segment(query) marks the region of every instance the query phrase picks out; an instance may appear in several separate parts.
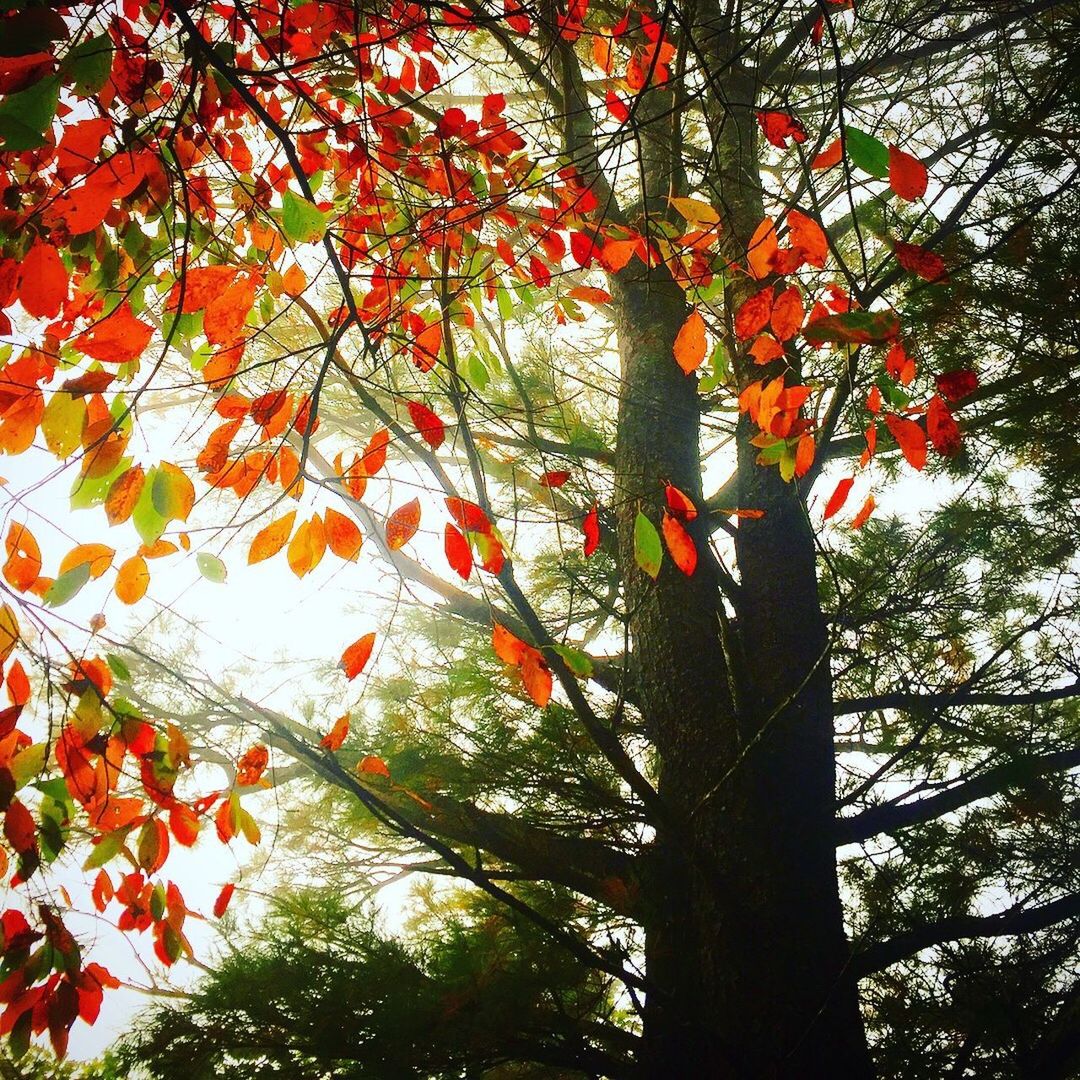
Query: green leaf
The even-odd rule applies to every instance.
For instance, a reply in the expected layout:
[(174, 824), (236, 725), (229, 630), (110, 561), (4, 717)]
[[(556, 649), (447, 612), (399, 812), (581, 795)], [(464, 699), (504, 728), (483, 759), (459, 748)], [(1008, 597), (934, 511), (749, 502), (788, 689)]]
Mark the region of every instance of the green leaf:
[(634, 547), (635, 561), (642, 570), (655, 580), (658, 576), (663, 557), (660, 537), (655, 527), (643, 512), (639, 511), (635, 519), (634, 534)]
[(590, 677), (593, 673), (594, 668), (592, 660), (586, 653), (573, 647), (565, 645), (555, 645), (554, 650), (563, 660), (572, 673), (576, 676), (584, 678)]
[(895, 313), (889, 310), (869, 312), (861, 309), (819, 318), (808, 324), (803, 331), (803, 338), (815, 345), (824, 343), (873, 345), (882, 343), (896, 338), (900, 329), (899, 319)]
[(27, 747), (15, 755), (8, 764), (8, 768), (15, 782), (16, 790), (20, 789), (32, 780), (39, 776), (45, 764), (48, 747), (47, 743), (41, 742)]
[(68, 602), (79, 592), (89, 579), (91, 563), (85, 562), (71, 568), (55, 580), (44, 596), (44, 603), (50, 607), (58, 607)]
[(143, 543), (151, 547), (160, 537), (169, 521), (156, 508), (153, 494), (158, 471), (155, 466), (148, 471), (143, 487), (132, 514), (132, 521)]
[(131, 675), (126, 663), (118, 656), (114, 654), (107, 654), (106, 661), (114, 676), (121, 681), (130, 681)]
[(202, 576), (213, 583), (224, 583), (227, 576), (227, 568), (220, 558), (205, 552), (201, 552), (196, 555), (196, 563)]
[(166, 464), (155, 469), (151, 489), (151, 498), (155, 510), (166, 520), (187, 520), (195, 496), (194, 487), (190, 479), (179, 468)]
[(287, 238), (294, 243), (313, 243), (322, 239), (326, 230), (326, 216), (312, 203), (295, 195), (291, 190), (286, 190), (283, 199), (282, 228)]
[(506, 322), (512, 321), (514, 313), (514, 303), (509, 291), (504, 286), (500, 285), (497, 290), (497, 306), (501, 319)]
[(132, 464), (132, 458), (126, 456), (112, 471), (104, 476), (94, 478), (76, 477), (71, 489), (70, 504), (72, 509), (86, 509), (103, 504), (113, 484)]
[(779, 469), (782, 479), (786, 482), (791, 482), (794, 477), (795, 471), (795, 453), (791, 447), (785, 443), (780, 443), (783, 449), (779, 462)]
[(34, 149), (45, 144), (45, 133), (49, 131), (57, 109), (60, 83), (59, 75), (42, 79), (23, 91), (7, 95), (0, 104), (0, 136), (4, 152)]
[(852, 164), (878, 178), (887, 178), (889, 170), (889, 154), (887, 146), (876, 138), (856, 128), (848, 126), (844, 131), (844, 145)]
[(67, 54), (62, 70), (65, 78), (70, 80), (75, 93), (81, 97), (89, 97), (99, 92), (108, 80), (112, 68), (113, 49), (111, 41), (107, 34), (102, 34), (79, 44)]
[(83, 865), (83, 870), (88, 871), (102, 867), (118, 854), (123, 848), (127, 837), (133, 827), (129, 825), (104, 834), (100, 840), (95, 845), (89, 856)]
[(48, 449), (57, 459), (64, 459), (71, 455), (80, 445), (80, 438), (87, 411), (85, 400), (60, 391), (53, 394), (44, 410), (40, 426)]

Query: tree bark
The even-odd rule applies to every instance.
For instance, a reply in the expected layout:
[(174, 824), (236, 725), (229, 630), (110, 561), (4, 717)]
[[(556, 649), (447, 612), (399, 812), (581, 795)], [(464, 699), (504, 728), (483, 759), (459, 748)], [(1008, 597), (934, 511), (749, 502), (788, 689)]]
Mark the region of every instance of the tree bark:
[[(616, 457), (616, 517), (641, 712), (656, 749), (658, 786), (672, 823), (659, 827), (645, 881), (646, 964), (650, 991), (645, 1009), (643, 1074), (648, 1077), (808, 1078), (872, 1076), (842, 922), (833, 842), (835, 785), (827, 630), (818, 599), (813, 537), (800, 493), (772, 468), (757, 465), (748, 422), (738, 428), (739, 505), (765, 510), (762, 520), (742, 522), (735, 547), (745, 601), (727, 624), (703, 514), (690, 526), (700, 557), (697, 573), (687, 578), (667, 558), (655, 583), (634, 564), (634, 520), (640, 510), (659, 528), (665, 483), (671, 481), (702, 506), (697, 378), (685, 376), (673, 359), (673, 342), (689, 310), (682, 291), (665, 269), (635, 262), (612, 281), (622, 376)], [(744, 260), (747, 242), (762, 217), (751, 87), (736, 87), (714, 139), (718, 200), (731, 250)], [(746, 285), (736, 283), (726, 299), (731, 311), (745, 293)], [(740, 386), (762, 374), (736, 363)], [(656, 174), (656, 192), (643, 192), (647, 206), (665, 179), (662, 168)]]

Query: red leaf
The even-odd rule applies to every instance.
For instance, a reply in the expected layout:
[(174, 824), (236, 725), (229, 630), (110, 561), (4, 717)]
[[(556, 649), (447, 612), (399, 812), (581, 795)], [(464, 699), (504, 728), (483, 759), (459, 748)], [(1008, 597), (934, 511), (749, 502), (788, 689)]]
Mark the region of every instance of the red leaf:
[(421, 507), (418, 499), (414, 499), (395, 510), (387, 520), (386, 531), (386, 543), (391, 551), (399, 550), (414, 536), (418, 528), (421, 517)]
[(783, 149), (787, 148), (787, 139), (791, 138), (797, 143), (803, 143), (807, 137), (805, 129), (801, 123), (788, 113), (776, 111), (758, 112), (757, 119), (763, 133), (768, 142), (777, 147)]
[(350, 724), (350, 717), (347, 712), (337, 720), (328, 734), (320, 740), (320, 747), (335, 753), (342, 746), (349, 732)]
[(362, 458), (362, 462), (365, 473), (368, 477), (374, 476), (381, 470), (385, 463), (389, 438), (389, 433), (387, 429), (383, 428), (373, 434), (368, 443)]
[(819, 153), (811, 162), (811, 168), (817, 170), (827, 169), (839, 163), (843, 154), (843, 146), (841, 138), (837, 138), (826, 148)]
[(961, 447), (962, 438), (959, 426), (942, 397), (935, 395), (930, 401), (926, 415), (928, 436), (935, 449), (944, 456), (951, 457), (958, 453)]
[(224, 886), (220, 891), (213, 905), (213, 913), (214, 917), (219, 919), (223, 917), (227, 909), (235, 890), (235, 886), (232, 882)]
[(903, 200), (912, 201), (919, 199), (927, 192), (928, 176), (926, 168), (918, 159), (890, 144), (889, 151), (889, 180), (891, 189)]
[(444, 502), (449, 512), (460, 528), (468, 532), (490, 533), (492, 526), (484, 510), (476, 503), (456, 497), (447, 497)]
[(540, 486), (551, 488), (558, 488), (564, 485), (569, 479), (571, 475), (569, 471), (559, 470), (552, 470), (544, 473), (539, 479)]
[(408, 403), (408, 409), (418, 433), (434, 449), (438, 449), (445, 440), (445, 426), (442, 420), (431, 410), (419, 402), (412, 401)]
[(945, 400), (951, 404), (958, 402), (975, 391), (978, 386), (978, 377), (975, 371), (968, 369), (957, 369), (936, 376), (936, 384), (938, 391)]
[(697, 509), (690, 497), (669, 482), (665, 487), (665, 497), (668, 510), (678, 519), (685, 522), (693, 521), (698, 515)]
[(471, 549), (466, 539), (459, 529), (451, 523), (447, 522), (444, 531), (444, 549), (450, 567), (455, 571), (466, 581), (470, 578), (473, 565), (473, 559)]
[(588, 269), (597, 253), (597, 242), (593, 236), (584, 232), (576, 231), (570, 233), (570, 243), (571, 253), (576, 263), (584, 269)]
[(20, 854), (34, 850), (36, 846), (36, 827), (32, 816), (24, 804), (15, 798), (6, 809), (4, 823), (4, 834), (14, 851)]
[(20, 269), (19, 298), (28, 315), (39, 318), (55, 318), (59, 313), (68, 293), (68, 273), (55, 247), (38, 240), (31, 247), (22, 261)]
[(942, 258), (924, 247), (899, 241), (894, 241), (894, 254), (902, 267), (929, 282), (936, 282), (946, 277), (946, 266)]
[(685, 374), (689, 375), (700, 366), (706, 356), (706, 337), (704, 320), (696, 308), (689, 315), (676, 336), (673, 348), (674, 358)]
[(73, 343), (74, 347), (84, 354), (102, 362), (121, 364), (134, 361), (142, 354), (149, 342), (154, 328), (134, 316), (128, 303), (124, 302), (110, 314), (77, 337)]
[(849, 495), (854, 482), (854, 477), (846, 477), (839, 482), (826, 504), (823, 517), (826, 520), (838, 513), (845, 503)]
[(600, 535), (598, 519), (598, 508), (595, 504), (583, 519), (583, 530), (585, 538), (583, 550), (585, 557), (589, 557), (598, 549), (600, 541)]
[(340, 665), (348, 680), (354, 679), (363, 671), (371, 656), (376, 638), (376, 634), (372, 632), (362, 636), (344, 651), (341, 658)]
[(892, 414), (886, 414), (885, 421), (890, 432), (910, 465), (917, 470), (921, 470), (925, 466), (927, 453), (926, 435), (921, 426), (912, 420)]
[(913, 381), (916, 371), (914, 359), (908, 354), (902, 342), (896, 342), (889, 350), (886, 356), (885, 364), (886, 372), (903, 385), (908, 385)]
[(692, 538), (677, 518), (665, 510), (662, 519), (662, 531), (666, 545), (677, 567), (689, 577), (695, 572), (697, 564), (697, 550)]

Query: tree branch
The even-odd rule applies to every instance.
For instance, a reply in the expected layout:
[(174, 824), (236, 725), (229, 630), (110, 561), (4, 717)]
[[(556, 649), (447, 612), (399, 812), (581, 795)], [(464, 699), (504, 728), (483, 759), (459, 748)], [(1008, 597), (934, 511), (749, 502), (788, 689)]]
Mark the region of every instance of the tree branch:
[(885, 941), (870, 946), (854, 956), (850, 969), (856, 978), (863, 978), (928, 948), (964, 939), (1012, 936), (1036, 932), (1080, 916), (1080, 894), (1070, 894), (1057, 900), (1032, 908), (1016, 905), (996, 915), (984, 916), (956, 916), (907, 931)]
[(1070, 749), (1003, 762), (970, 779), (932, 796), (908, 803), (877, 806), (851, 817), (838, 819), (836, 829), (837, 845), (859, 842), (881, 833), (891, 833), (897, 830), (937, 819), (943, 815), (980, 799), (989, 797), (1038, 776), (1080, 767), (1080, 749)]

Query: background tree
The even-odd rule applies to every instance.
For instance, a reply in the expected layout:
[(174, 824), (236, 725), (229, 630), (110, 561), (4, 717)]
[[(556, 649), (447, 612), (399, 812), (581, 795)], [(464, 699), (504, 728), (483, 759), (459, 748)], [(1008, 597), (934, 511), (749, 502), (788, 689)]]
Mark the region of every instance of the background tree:
[[(2, 23), (4, 233), (0, 283), (12, 341), (0, 384), (0, 447), (50, 461), (28, 489), (68, 476), (81, 540), (44, 576), (66, 522), (31, 522), (32, 490), (13, 491), (0, 637), (9, 694), (0, 784), (19, 901), (3, 916), (3, 1020), (18, 1049), (46, 1028), (61, 1054), (77, 1015), (92, 1021), (112, 975), (85, 961), (39, 866), (88, 858), (93, 904), (130, 931), (150, 930), (161, 965), (191, 953), (189, 908), (162, 868), (210, 817), (222, 842), (260, 842), (259, 819), (275, 827), (286, 872), (313, 887), (276, 898), (256, 941), (237, 946), (185, 1007), (147, 1021), (131, 1052), (157, 1075), (417, 1075), (871, 1076), (884, 1075), (1068, 1075), (1076, 1064), (1075, 865), (1074, 443), (1062, 418), (1076, 366), (1075, 130), (1075, 14), (1064, 5), (813, 4), (519, 5), (182, 5), (13, 10)], [(369, 679), (353, 708), (341, 676), (312, 674), (287, 697), (213, 679), (90, 621), (88, 637), (63, 620), (105, 580), (121, 603), (138, 604), (191, 549), (201, 575), (220, 583), (234, 548), (305, 577), (336, 558), (387, 604), (341, 658), (344, 680)], [(390, 935), (363, 894), (401, 875), (428, 880), (405, 936)], [(925, 515), (871, 515), (912, 471), (930, 471)], [(121, 553), (87, 535), (107, 520)]]

